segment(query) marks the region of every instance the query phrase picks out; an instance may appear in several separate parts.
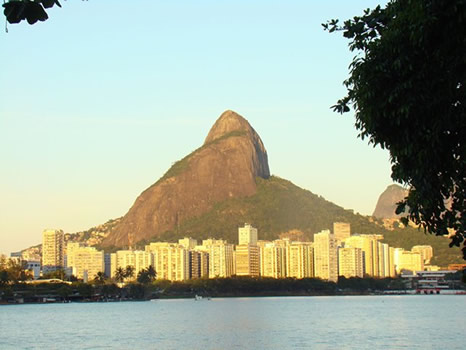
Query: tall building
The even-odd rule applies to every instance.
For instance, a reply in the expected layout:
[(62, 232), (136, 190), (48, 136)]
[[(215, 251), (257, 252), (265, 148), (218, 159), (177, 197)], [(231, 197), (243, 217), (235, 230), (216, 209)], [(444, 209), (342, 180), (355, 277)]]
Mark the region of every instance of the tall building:
[(197, 245), (197, 240), (189, 237), (190, 238), (186, 237), (182, 239), (179, 239), (178, 243), (186, 249), (189, 250), (193, 250)]
[(42, 269), (45, 273), (53, 271), (64, 268), (64, 234), (62, 230), (48, 229), (43, 231), (42, 248)]
[(411, 251), (416, 253), (420, 253), (424, 264), (430, 264), (430, 262), (433, 256), (433, 250), (432, 246), (428, 245), (417, 245), (412, 247)]
[(98, 272), (104, 272), (105, 268), (104, 255), (104, 251), (98, 251), (96, 248), (92, 247), (81, 246), (79, 243), (67, 243), (67, 267), (71, 268), (73, 275), (80, 279), (87, 279), (91, 280), (94, 279)]
[(286, 276), (300, 279), (314, 277), (314, 250), (312, 242), (290, 242), (286, 247)]
[(248, 244), (236, 245), (235, 255), (236, 273), (237, 276), (259, 276), (260, 268), (260, 261), (259, 263), (260, 255), (260, 248), (256, 245)]
[(421, 254), (416, 252), (406, 251), (401, 248), (396, 248), (394, 255), (394, 261), (397, 275), (400, 274), (404, 271), (410, 271), (414, 273), (417, 271), (423, 271), (424, 267), (423, 260)]
[(265, 277), (282, 278), (286, 277), (286, 246), (277, 244), (274, 242), (258, 241), (258, 245), (260, 249), (260, 275)]
[(200, 250), (196, 249), (189, 251), (190, 271), (190, 278), (208, 278), (209, 274), (209, 255), (206, 251)]
[(325, 230), (318, 233), (314, 235), (314, 263), (315, 277), (330, 281), (336, 282), (338, 279), (338, 272), (337, 249), (337, 243), (335, 239), (333, 234), (331, 234), (329, 230)]
[(238, 245), (248, 244), (257, 245), (258, 235), (257, 229), (253, 227), (249, 224), (245, 223), (244, 227), (240, 228), (239, 229), (239, 235), (238, 233), (239, 241)]
[(257, 244), (258, 236), (257, 229), (246, 223), (243, 227), (238, 229), (238, 239), (239, 243), (236, 247), (235, 254), (235, 267), (237, 276), (259, 276), (260, 268), (260, 250)]
[(164, 279), (172, 281), (183, 281), (190, 278), (189, 251), (181, 245), (175, 243), (157, 242), (146, 245), (146, 252), (150, 252), (153, 253), (155, 262), (155, 268), (157, 275), (157, 279)]
[(389, 276), (393, 278), (396, 277), (395, 260), (395, 248), (393, 247), (389, 247), (389, 257), (390, 261), (389, 268)]
[(207, 252), (209, 255), (209, 278), (224, 277), (230, 277), (235, 274), (234, 260), (233, 255), (234, 254), (233, 245), (228, 243), (224, 240), (207, 239), (202, 241), (202, 246), (196, 248)]
[[(134, 274), (132, 278), (128, 278), (128, 280), (132, 280), (136, 279), (138, 274), (141, 270), (146, 269), (150, 266), (154, 267), (154, 255), (149, 251), (120, 250), (115, 253), (111, 253), (111, 277), (115, 277), (115, 273), (118, 268), (124, 269), (128, 266), (132, 266), (134, 269)], [(156, 269), (157, 275), (158, 277), (158, 272)]]
[(376, 243), (372, 237), (365, 235), (353, 235), (348, 238), (344, 240), (344, 247), (360, 248), (363, 252), (364, 264), (364, 274), (373, 277), (374, 275), (374, 261), (373, 257), (374, 251), (374, 246)]
[(346, 239), (350, 237), (350, 223), (342, 222), (334, 222), (333, 225), (333, 232), (338, 244), (339, 244)]
[(338, 248), (338, 254), (339, 276), (343, 276), (348, 278), (353, 277), (363, 277), (363, 253), (361, 248), (352, 248), (348, 247), (346, 248)]

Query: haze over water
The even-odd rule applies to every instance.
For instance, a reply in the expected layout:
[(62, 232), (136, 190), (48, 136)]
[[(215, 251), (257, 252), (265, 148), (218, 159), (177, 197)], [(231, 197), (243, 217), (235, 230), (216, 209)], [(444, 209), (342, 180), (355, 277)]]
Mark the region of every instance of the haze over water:
[(0, 314), (0, 348), (5, 349), (57, 349), (61, 348), (128, 349), (305, 349), (464, 349), (464, 340), (462, 335), (464, 331), (463, 312), (466, 306), (466, 298), (462, 296), (430, 296), (381, 296), (236, 298), (195, 301), (191, 299), (169, 300), (158, 300), (150, 302), (88, 303), (25, 305), (2, 306)]

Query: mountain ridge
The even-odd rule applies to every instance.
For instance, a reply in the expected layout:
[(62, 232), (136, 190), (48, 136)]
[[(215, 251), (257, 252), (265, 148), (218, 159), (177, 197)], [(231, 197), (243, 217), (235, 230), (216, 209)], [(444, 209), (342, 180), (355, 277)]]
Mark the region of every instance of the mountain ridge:
[(246, 119), (231, 110), (226, 110), (216, 121), (210, 130), (202, 146), (175, 163), (162, 177), (140, 194), (128, 212), (104, 241), (103, 246), (132, 244), (141, 240), (157, 236), (168, 230), (172, 230), (177, 227), (185, 220), (199, 215), (211, 209), (214, 204), (232, 197), (244, 197), (256, 193), (255, 177), (268, 178), (270, 175), (267, 153), (263, 143), (259, 136)]

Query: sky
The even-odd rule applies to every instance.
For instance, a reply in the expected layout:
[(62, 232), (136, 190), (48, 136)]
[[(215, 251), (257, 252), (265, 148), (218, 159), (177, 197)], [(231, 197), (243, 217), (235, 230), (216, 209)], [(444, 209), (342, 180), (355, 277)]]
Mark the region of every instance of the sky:
[(340, 116), (329, 108), (346, 93), (342, 83), (348, 76), (348, 66), (354, 54), (348, 50), (348, 41), (339, 33), (330, 34), (322, 29), (321, 23), (333, 18), (348, 19), (379, 3), (367, 0), (337, 1), (214, 0), (180, 1), (92, 1), (62, 1), (63, 8), (50, 8), (48, 21), (31, 26), (26, 23), (8, 26), (8, 32), (0, 31), (0, 253), (10, 253), (41, 242), (42, 231), (46, 228), (58, 228), (70, 233), (84, 230), (125, 214), (142, 191), (159, 179), (171, 165), (201, 145), (214, 122), (224, 110), (231, 109), (245, 117), (260, 135), (267, 149), (271, 173), (286, 179), (343, 207), (365, 215), (372, 214), (379, 196), (392, 181), (388, 151), (373, 147), (358, 137), (353, 112)]

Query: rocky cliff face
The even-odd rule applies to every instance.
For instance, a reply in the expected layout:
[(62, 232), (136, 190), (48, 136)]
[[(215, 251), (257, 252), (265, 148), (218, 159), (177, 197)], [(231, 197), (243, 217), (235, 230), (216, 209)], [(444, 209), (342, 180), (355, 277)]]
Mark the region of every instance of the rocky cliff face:
[(158, 236), (167, 231), (175, 231), (182, 221), (198, 216), (212, 209), (213, 205), (229, 198), (249, 196), (256, 192), (256, 177), (268, 178), (270, 175), (266, 150), (258, 134), (245, 119), (236, 113), (228, 110), (221, 115), (212, 127), (205, 140), (204, 145), (172, 166), (163, 177), (139, 196), (129, 211), (103, 242), (104, 246), (123, 246), (143, 240)]
[(401, 215), (395, 215), (396, 203), (402, 201), (408, 194), (409, 191), (398, 185), (394, 184), (389, 186), (388, 186), (386, 190), (380, 195), (375, 209), (372, 215), (375, 217), (383, 219), (388, 219), (400, 217)]

